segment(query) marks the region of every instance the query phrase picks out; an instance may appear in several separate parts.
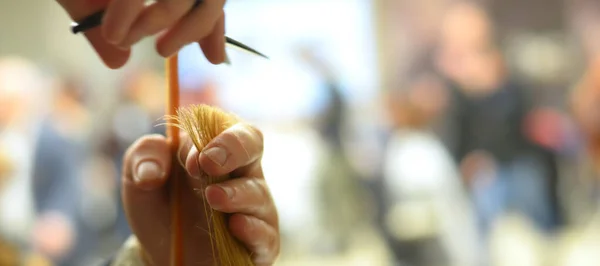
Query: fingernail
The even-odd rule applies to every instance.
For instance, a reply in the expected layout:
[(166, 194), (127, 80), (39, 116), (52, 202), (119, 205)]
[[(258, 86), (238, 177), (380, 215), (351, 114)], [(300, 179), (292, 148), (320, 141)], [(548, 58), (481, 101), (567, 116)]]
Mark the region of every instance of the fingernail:
[(163, 175), (163, 171), (159, 164), (153, 161), (148, 160), (140, 163), (137, 167), (134, 176), (134, 181), (140, 183), (138, 182), (142, 182), (155, 179), (159, 179)]
[(219, 147), (215, 147), (204, 150), (203, 152), (207, 157), (215, 163), (222, 167), (225, 165), (227, 158), (227, 153), (223, 148)]
[(231, 187), (218, 185), (216, 186), (218, 187), (224, 191), (228, 198), (229, 199), (231, 200), (234, 196), (235, 191)]

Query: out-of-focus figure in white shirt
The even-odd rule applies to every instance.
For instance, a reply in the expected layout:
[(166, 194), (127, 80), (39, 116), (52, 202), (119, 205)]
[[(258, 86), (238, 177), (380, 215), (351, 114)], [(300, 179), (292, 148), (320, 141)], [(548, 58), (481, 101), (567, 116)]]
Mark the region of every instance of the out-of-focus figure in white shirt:
[(478, 265), (477, 233), (476, 221), (466, 191), (463, 187), (460, 174), (451, 156), (437, 136), (428, 130), (432, 122), (445, 107), (445, 90), (433, 75), (422, 74), (417, 76), (400, 91), (389, 98), (394, 128), (388, 142), (384, 165), (384, 183), (387, 205), (384, 221), (384, 227), (398, 261), (413, 265), (454, 265), (461, 266)]

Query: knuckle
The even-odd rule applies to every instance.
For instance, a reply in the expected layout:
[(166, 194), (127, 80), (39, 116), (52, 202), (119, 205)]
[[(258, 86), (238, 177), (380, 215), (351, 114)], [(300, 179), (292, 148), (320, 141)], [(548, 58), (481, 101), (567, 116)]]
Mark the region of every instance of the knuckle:
[(249, 158), (254, 157), (261, 154), (264, 149), (264, 137), (262, 132), (257, 128), (249, 124), (245, 124), (239, 123), (234, 126), (232, 131), (234, 132), (239, 143), (247, 152)]
[(246, 159), (250, 158), (250, 154), (248, 153), (248, 149), (247, 132), (243, 131), (245, 130), (236, 125), (227, 130), (222, 133), (221, 137), (226, 146), (231, 148), (233, 150), (237, 150), (244, 151), (247, 158)]
[(278, 250), (279, 244), (279, 239), (278, 234), (272, 232), (268, 234), (267, 242), (267, 246), (270, 252), (276, 251), (277, 248)]
[(254, 262), (257, 266), (268, 265), (272, 265), (279, 252), (279, 238), (278, 234), (272, 231), (265, 225), (261, 231), (262, 236), (259, 239), (257, 243), (254, 248)]
[(240, 193), (243, 197), (239, 199), (244, 202), (245, 209), (249, 212), (257, 214), (262, 215), (267, 212), (270, 200), (270, 195), (268, 190), (266, 186), (262, 180), (255, 178), (247, 178), (243, 183), (238, 186), (237, 185), (237, 189), (245, 193)]
[(245, 128), (246, 128), (251, 135), (258, 147), (260, 151), (262, 151), (264, 147), (264, 136), (262, 131), (256, 127), (250, 124), (247, 124)]
[(238, 131), (234, 128), (230, 128), (229, 130), (225, 130), (219, 137), (223, 140), (222, 141), (228, 144), (241, 144), (241, 141), (239, 135), (236, 131)]
[(251, 183), (258, 199), (260, 199), (259, 203), (260, 203), (261, 207), (267, 203), (270, 197), (270, 194), (267, 186), (265, 181), (261, 179), (255, 178), (251, 178)]
[(264, 257), (259, 261), (264, 265), (268, 265), (272, 264), (277, 257), (279, 253), (280, 248), (279, 241), (279, 234), (276, 233), (272, 231), (271, 231), (265, 235), (267, 235), (265, 246), (265, 251), (262, 257)]

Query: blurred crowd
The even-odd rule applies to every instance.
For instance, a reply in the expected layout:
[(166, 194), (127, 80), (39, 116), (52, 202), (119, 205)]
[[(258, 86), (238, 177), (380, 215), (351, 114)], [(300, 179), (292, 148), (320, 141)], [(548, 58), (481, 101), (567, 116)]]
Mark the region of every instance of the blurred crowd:
[[(271, 120), (240, 112), (265, 132), (264, 170), (280, 213), (283, 244), (280, 265), (408, 265), (412, 266), (557, 265), (589, 266), (600, 265), (600, 219), (599, 215), (600, 191), (600, 14), (582, 3), (572, 30), (584, 59), (580, 71), (565, 81), (542, 70), (552, 68), (544, 64), (528, 69), (525, 53), (515, 52), (522, 64), (512, 62), (497, 24), (484, 4), (446, 2), (433, 34), (425, 34), (405, 70), (394, 77), (391, 87), (379, 90), (372, 106), (355, 106), (348, 99), (347, 84), (332, 61), (314, 45), (297, 45), (289, 55), (314, 79), (320, 101), (312, 112), (291, 119)], [(128, 146), (143, 134), (163, 134), (164, 78), (161, 68), (135, 66), (122, 75), (117, 98), (101, 115), (84, 76), (51, 72), (29, 59), (0, 53), (0, 265), (16, 265), (17, 261), (27, 261), (28, 265), (96, 265), (112, 255), (130, 233), (120, 202), (120, 162)], [(232, 95), (220, 93), (219, 75), (208, 72), (183, 82), (182, 104), (205, 103), (231, 109)], [(377, 110), (369, 122), (355, 119), (367, 108)], [(535, 46), (546, 59), (559, 56), (543, 49), (549, 45)]]

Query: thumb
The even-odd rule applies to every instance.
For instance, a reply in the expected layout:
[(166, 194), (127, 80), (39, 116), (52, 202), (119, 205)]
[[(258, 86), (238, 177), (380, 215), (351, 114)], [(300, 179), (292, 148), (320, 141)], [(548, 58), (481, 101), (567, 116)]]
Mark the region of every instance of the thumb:
[[(106, 66), (110, 68), (115, 69), (122, 67), (128, 60), (131, 53), (130, 49), (122, 49), (106, 41), (103, 36), (99, 26), (84, 33), (85, 37), (94, 49)], [(91, 0), (87, 1), (73, 0), (58, 0), (59, 3), (68, 14), (73, 21), (79, 21), (88, 16), (106, 8), (108, 4), (109, 0)]]
[(164, 237), (169, 235), (169, 205), (166, 182), (171, 168), (171, 152), (169, 144), (163, 136), (157, 135), (143, 137), (134, 143), (125, 154), (122, 181), (122, 195), (123, 205), (130, 225), (133, 232), (137, 237), (145, 250), (155, 251), (160, 250), (168, 250), (169, 241)]

